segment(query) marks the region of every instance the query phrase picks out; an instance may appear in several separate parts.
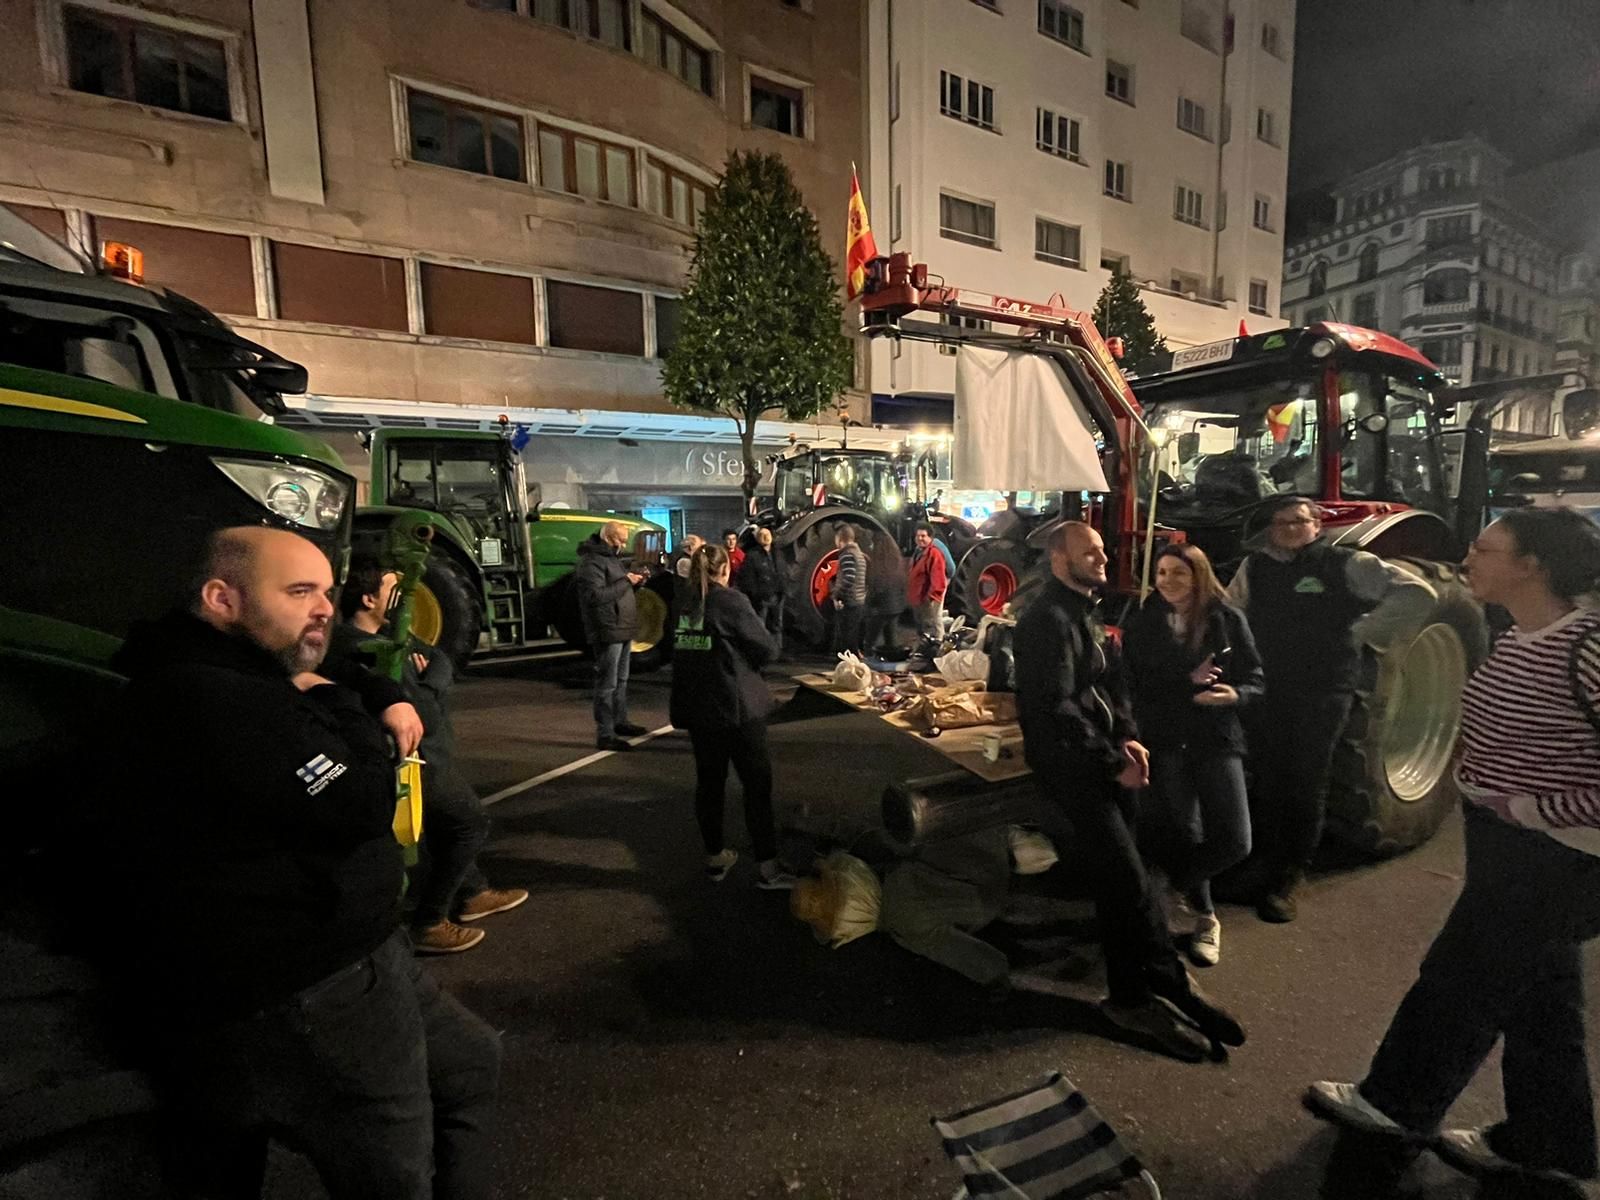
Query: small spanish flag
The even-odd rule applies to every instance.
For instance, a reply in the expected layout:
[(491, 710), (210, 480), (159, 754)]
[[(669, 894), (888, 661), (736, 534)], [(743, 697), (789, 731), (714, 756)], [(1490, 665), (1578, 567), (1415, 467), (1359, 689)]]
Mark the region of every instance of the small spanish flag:
[(847, 272), (847, 299), (852, 300), (861, 294), (865, 285), (865, 265), (879, 255), (870, 226), (867, 210), (861, 192), (854, 164), (852, 174), (848, 221), (847, 244), (845, 260)]

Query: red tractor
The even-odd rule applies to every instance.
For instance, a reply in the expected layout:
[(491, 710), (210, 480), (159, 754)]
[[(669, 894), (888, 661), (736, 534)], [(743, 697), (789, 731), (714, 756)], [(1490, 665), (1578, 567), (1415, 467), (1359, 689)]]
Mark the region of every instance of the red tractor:
[[(1015, 604), (1025, 603), (1029, 575), (1039, 577), (1044, 538), (1059, 519), (1087, 519), (1101, 531), (1112, 559), (1112, 615), (1148, 591), (1150, 557), (1162, 541), (1193, 540), (1227, 573), (1264, 537), (1264, 521), (1275, 496), (1302, 493), (1320, 502), (1329, 539), (1398, 560), (1433, 585), (1439, 599), (1427, 620), (1368, 662), (1336, 762), (1327, 827), (1342, 842), (1374, 855), (1392, 853), (1427, 840), (1456, 799), (1449, 766), (1459, 724), (1461, 686), (1488, 646), (1485, 618), (1458, 578), (1462, 545), (1456, 512), (1481, 513), (1485, 498), (1454, 495), (1462, 464), (1441, 424), (1452, 412), (1437, 368), (1404, 343), (1377, 332), (1326, 322), (1182, 350), (1168, 372), (1128, 381), (1088, 314), (930, 283), (927, 267), (902, 254), (872, 262), (862, 303), (864, 331), (870, 335), (996, 346), (1049, 358), (1060, 366), (1066, 387), (1092, 416), (1110, 491), (1104, 495), (1068, 492), (1056, 512), (1018, 521), (1014, 535), (979, 540), (966, 554), (957, 572), (967, 578), (1005, 574), (1020, 582)], [(955, 315), (1017, 327), (1012, 335), (952, 328)], [(941, 322), (911, 320), (917, 312), (939, 313)]]

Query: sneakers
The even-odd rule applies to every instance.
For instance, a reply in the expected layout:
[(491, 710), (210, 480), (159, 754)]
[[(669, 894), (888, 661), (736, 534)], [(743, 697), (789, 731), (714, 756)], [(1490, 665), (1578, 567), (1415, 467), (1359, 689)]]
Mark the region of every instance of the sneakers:
[(413, 932), (412, 938), (415, 951), (420, 954), (441, 954), (458, 953), (471, 949), (485, 938), (484, 930), (465, 927), (449, 920), (443, 920)]
[(1186, 1062), (1202, 1062), (1210, 1053), (1210, 1040), (1183, 1020), (1160, 999), (1152, 997), (1140, 1004), (1127, 1006), (1115, 1004), (1108, 998), (1101, 1001), (1099, 1009), (1114, 1026), (1148, 1040), (1173, 1057)]
[(620, 737), (598, 737), (596, 743), (597, 749), (616, 752), (629, 751), (634, 748), (631, 743)]
[(1411, 1139), (1415, 1134), (1389, 1117), (1362, 1096), (1356, 1083), (1318, 1081), (1310, 1085), (1303, 1097), (1303, 1102), (1313, 1114), (1355, 1131)]
[(725, 849), (715, 855), (707, 855), (705, 861), (705, 872), (708, 879), (714, 883), (719, 883), (725, 879), (731, 869), (738, 859), (738, 853), (731, 849)]
[(760, 890), (791, 890), (796, 882), (796, 877), (785, 869), (778, 859), (763, 860), (759, 865), (756, 885)]
[(620, 723), (615, 726), (615, 733), (622, 737), (638, 737), (646, 734), (650, 731), (644, 726), (633, 723)]
[(1539, 1168), (1529, 1166), (1507, 1157), (1497, 1151), (1491, 1143), (1491, 1136), (1496, 1127), (1482, 1127), (1467, 1129), (1451, 1129), (1440, 1132), (1434, 1147), (1440, 1158), (1462, 1172), (1477, 1176), (1492, 1175), (1515, 1176), (1526, 1179), (1575, 1186), (1582, 1182), (1581, 1177), (1557, 1168)]
[(1209, 967), (1218, 964), (1220, 957), (1220, 922), (1214, 914), (1197, 914), (1195, 921), (1195, 926), (1189, 942), (1189, 956), (1196, 965)]
[(1206, 1037), (1224, 1046), (1239, 1047), (1246, 1042), (1246, 1034), (1241, 1023), (1232, 1013), (1205, 994), (1192, 975), (1185, 971), (1186, 990), (1165, 994), (1161, 981), (1152, 981), (1152, 986), (1181, 1013), (1196, 1025)]
[(1276, 883), (1258, 902), (1257, 909), (1259, 918), (1265, 922), (1282, 924), (1293, 922), (1297, 916), (1297, 908), (1294, 894), (1304, 876), (1296, 872)]
[(528, 900), (529, 892), (525, 889), (491, 889), (480, 891), (463, 902), (456, 920), (460, 922), (470, 922), (515, 909)]

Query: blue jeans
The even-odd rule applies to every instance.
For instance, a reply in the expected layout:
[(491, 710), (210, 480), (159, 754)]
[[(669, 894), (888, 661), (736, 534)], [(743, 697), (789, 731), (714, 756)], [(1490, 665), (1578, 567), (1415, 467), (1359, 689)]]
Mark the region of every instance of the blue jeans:
[(332, 1200), (488, 1200), (493, 1172), (491, 1129), (501, 1054), (498, 1034), (446, 993), (418, 966), (406, 937), (399, 931), (370, 955), (271, 1009), (216, 1025), (166, 1030), (159, 1069), (170, 1090), (173, 1133), (168, 1169), (174, 1196), (218, 1200), (260, 1196), (269, 1135), (303, 1154), (314, 1164)]
[(1181, 749), (1152, 750), (1152, 787), (1146, 794), (1146, 809), (1139, 826), (1151, 858), (1166, 871), (1174, 887), (1184, 893), (1197, 913), (1213, 913), (1210, 879), (1247, 858), (1251, 850), (1251, 823), (1241, 756), (1227, 752), (1194, 754)]
[(594, 646), (594, 698), (593, 709), (600, 741), (616, 737), (616, 726), (629, 723), (627, 704), (627, 687), (631, 662), (631, 644), (627, 642), (601, 644)]

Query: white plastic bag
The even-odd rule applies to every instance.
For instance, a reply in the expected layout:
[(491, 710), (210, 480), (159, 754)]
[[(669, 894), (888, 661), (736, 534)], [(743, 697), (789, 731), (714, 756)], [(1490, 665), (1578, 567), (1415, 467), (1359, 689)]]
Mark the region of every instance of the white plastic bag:
[(988, 655), (981, 650), (974, 648), (949, 651), (934, 658), (934, 669), (949, 683), (988, 680), (990, 664)]
[(854, 652), (846, 651), (839, 654), (839, 662), (833, 673), (831, 686), (838, 691), (867, 693), (872, 687), (872, 669)]
[(1039, 831), (1013, 825), (1008, 828), (1009, 842), (1014, 872), (1018, 875), (1033, 875), (1045, 873), (1059, 861), (1057, 850), (1049, 838)]

